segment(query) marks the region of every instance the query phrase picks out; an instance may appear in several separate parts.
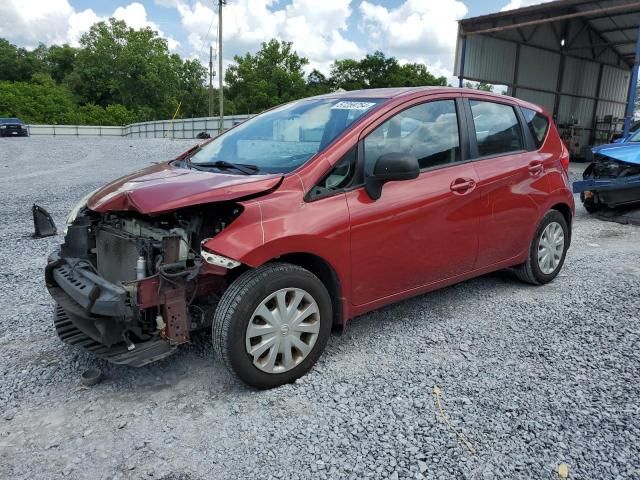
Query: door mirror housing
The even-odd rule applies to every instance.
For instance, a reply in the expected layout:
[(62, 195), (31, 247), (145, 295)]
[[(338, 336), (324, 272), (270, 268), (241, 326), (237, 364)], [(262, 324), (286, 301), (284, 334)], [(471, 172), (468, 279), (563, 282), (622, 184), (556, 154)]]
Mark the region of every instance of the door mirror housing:
[(417, 178), (420, 172), (420, 168), (417, 158), (407, 153), (395, 152), (382, 155), (376, 160), (374, 167), (373, 173), (365, 178), (365, 189), (368, 195), (374, 200), (380, 199), (382, 188), (385, 182), (408, 180)]

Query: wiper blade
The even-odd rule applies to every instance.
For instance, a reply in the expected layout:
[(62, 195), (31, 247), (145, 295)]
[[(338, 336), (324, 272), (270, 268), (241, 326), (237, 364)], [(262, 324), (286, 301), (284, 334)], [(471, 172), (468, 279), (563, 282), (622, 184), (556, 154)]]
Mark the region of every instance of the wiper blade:
[(222, 160), (216, 160), (218, 161), (209, 162), (191, 163), (191, 166), (197, 169), (197, 167), (208, 167), (224, 169), (234, 169), (239, 171), (247, 175), (253, 174), (259, 171), (259, 167), (256, 165), (242, 164), (238, 164), (229, 162)]

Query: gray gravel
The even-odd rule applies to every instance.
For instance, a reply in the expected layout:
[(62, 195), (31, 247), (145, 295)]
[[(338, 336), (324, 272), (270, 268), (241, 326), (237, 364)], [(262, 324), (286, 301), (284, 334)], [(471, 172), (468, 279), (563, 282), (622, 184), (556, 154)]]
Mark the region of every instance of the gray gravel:
[[(392, 306), (354, 320), (344, 335), (333, 334), (325, 354), (313, 371), (295, 384), (261, 393), (237, 383), (213, 356), (209, 335), (203, 334), (173, 357), (139, 370), (112, 366), (57, 341), (51, 324), (52, 303), (43, 286), (42, 272), (46, 255), (62, 238), (31, 240), (30, 206), (34, 201), (49, 209), (59, 226), (76, 200), (102, 183), (149, 162), (168, 158), (189, 147), (189, 141), (44, 138), (0, 140), (0, 349), (0, 478), (163, 478), (167, 479), (306, 478), (518, 478), (552, 479), (559, 463), (567, 463), (570, 479), (640, 479), (640, 259), (640, 228), (593, 220), (579, 207), (573, 242), (563, 273), (552, 284), (537, 288), (520, 284), (507, 272), (496, 273)], [(439, 417), (432, 392), (435, 385), (441, 387), (443, 407), (453, 426), (467, 437), (477, 452), (472, 455)], [(88, 367), (102, 368), (106, 380), (91, 389), (80, 386), (80, 374)], [(584, 165), (573, 165), (574, 174)]]

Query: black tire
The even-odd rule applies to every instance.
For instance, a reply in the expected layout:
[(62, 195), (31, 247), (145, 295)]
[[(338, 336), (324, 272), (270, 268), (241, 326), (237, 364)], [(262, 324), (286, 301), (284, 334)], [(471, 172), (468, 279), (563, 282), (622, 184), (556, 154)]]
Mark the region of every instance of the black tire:
[[(270, 263), (244, 273), (237, 278), (222, 295), (214, 316), (212, 328), (212, 338), (214, 349), (230, 371), (246, 384), (261, 389), (268, 389), (292, 382), (306, 373), (315, 364), (325, 347), (331, 332), (332, 320), (332, 304), (330, 296), (322, 282), (310, 272), (298, 266), (284, 263)], [(280, 373), (267, 373), (254, 366), (252, 358), (245, 348), (245, 335), (253, 313), (261, 302), (271, 294), (283, 288), (300, 288), (309, 293), (318, 305), (320, 324), (318, 336), (312, 349), (304, 360), (290, 370)]]
[(586, 211), (590, 214), (596, 213), (600, 209), (599, 205), (596, 204), (593, 198), (586, 198), (582, 192), (580, 195), (581, 200)]
[[(549, 210), (542, 219), (535, 233), (530, 246), (527, 260), (525, 263), (514, 268), (515, 273), (520, 280), (527, 283), (535, 285), (541, 285), (551, 282), (558, 274), (562, 268), (570, 242), (570, 232), (565, 218), (558, 210)], [(546, 274), (541, 270), (538, 261), (538, 251), (540, 239), (546, 227), (553, 222), (557, 222), (562, 228), (564, 236), (564, 248), (559, 263), (553, 272)]]

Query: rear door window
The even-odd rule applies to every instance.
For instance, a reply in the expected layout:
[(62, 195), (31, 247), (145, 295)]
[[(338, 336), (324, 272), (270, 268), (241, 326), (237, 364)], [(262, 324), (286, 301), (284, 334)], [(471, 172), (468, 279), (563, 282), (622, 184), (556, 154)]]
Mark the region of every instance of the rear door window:
[(472, 113), (479, 157), (497, 155), (523, 150), (524, 144), (521, 127), (513, 107), (508, 105), (485, 101), (469, 100)]
[(523, 114), (528, 127), (532, 135), (536, 148), (540, 148), (544, 142), (549, 126), (549, 121), (544, 115), (528, 108), (521, 108)]

